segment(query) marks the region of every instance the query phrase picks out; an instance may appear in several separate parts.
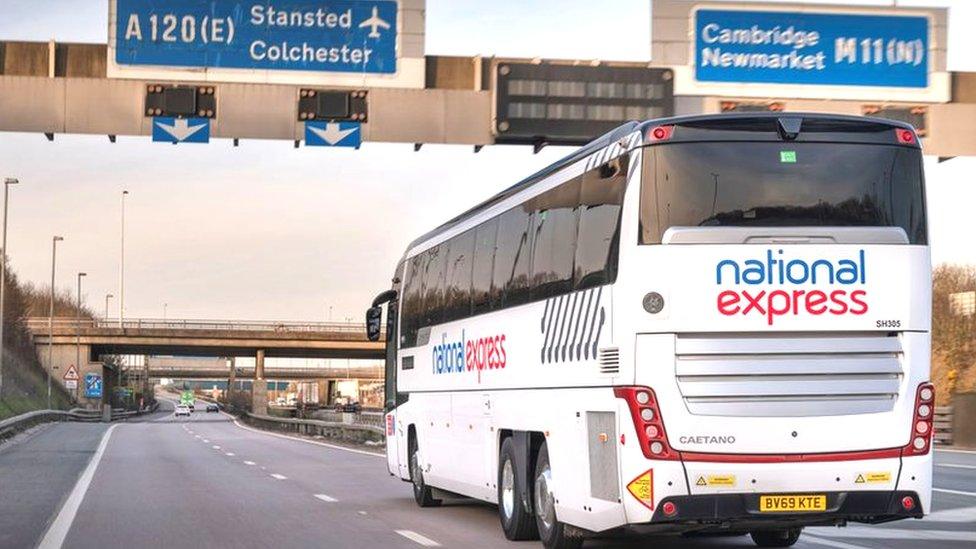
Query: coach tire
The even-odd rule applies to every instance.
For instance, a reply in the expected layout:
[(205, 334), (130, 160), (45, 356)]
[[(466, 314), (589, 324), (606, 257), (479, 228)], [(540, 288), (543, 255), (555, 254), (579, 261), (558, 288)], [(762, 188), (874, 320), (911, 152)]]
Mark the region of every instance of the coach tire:
[(410, 459), (410, 471), (411, 481), (413, 488), (413, 493), (416, 503), (423, 508), (440, 506), (441, 500), (433, 498), (432, 489), (426, 485), (423, 476), (423, 471), (421, 465), (418, 445), (415, 439), (411, 438), (408, 448)]
[(520, 490), (530, 488), (515, 480), (520, 476), (526, 478), (523, 472), (518, 470), (516, 463), (515, 446), (511, 438), (506, 438), (502, 443), (500, 450), (497, 489), (499, 518), (506, 538), (513, 541), (538, 539), (535, 520), (531, 512), (527, 510), (524, 501), (531, 501), (531, 493), (524, 498)]
[(534, 506), (536, 523), (540, 538), (547, 549), (577, 549), (582, 546), (583, 541), (581, 537), (568, 535), (566, 525), (558, 520), (554, 507), (555, 499), (554, 500), (551, 470), (548, 457), (547, 444), (543, 442), (536, 459), (534, 477)]
[(760, 547), (789, 547), (795, 544), (798, 540), (801, 534), (802, 528), (789, 528), (789, 529), (766, 531), (759, 531), (751, 532), (750, 534), (755, 544)]

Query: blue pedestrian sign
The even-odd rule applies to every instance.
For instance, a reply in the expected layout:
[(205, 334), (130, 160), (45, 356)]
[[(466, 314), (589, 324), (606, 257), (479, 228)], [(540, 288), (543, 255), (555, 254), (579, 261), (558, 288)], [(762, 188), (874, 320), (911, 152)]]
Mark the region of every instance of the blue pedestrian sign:
[(700, 9), (695, 12), (695, 75), (699, 82), (715, 82), (924, 88), (928, 86), (929, 59), (929, 18), (921, 16), (735, 10), (731, 9)]
[(141, 65), (315, 71), (347, 73), (393, 74), (397, 69), (397, 27), (398, 3), (394, 0), (278, 0), (274, 2), (257, 2), (238, 0), (116, 0), (115, 61), (120, 65)]
[(90, 373), (86, 374), (84, 379), (85, 383), (85, 398), (102, 398), (103, 394), (103, 389), (102, 378), (99, 374)]
[(309, 121), (305, 123), (305, 146), (322, 146), (359, 148), (362, 141), (361, 124), (357, 122), (342, 122)]
[(179, 143), (208, 143), (210, 135), (210, 120), (206, 118), (197, 118), (153, 117), (152, 140), (156, 142)]

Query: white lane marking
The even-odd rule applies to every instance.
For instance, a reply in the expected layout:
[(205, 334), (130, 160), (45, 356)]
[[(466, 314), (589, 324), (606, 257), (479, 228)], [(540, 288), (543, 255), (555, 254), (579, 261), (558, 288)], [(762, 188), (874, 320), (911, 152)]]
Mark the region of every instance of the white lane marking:
[(203, 439), (203, 442), (206, 443), (210, 443), (210, 440), (208, 439)]
[(930, 540), (976, 542), (976, 532), (942, 530), (908, 529), (878, 528), (855, 526), (825, 531), (817, 531), (816, 535), (833, 538), (856, 538), (876, 540), (888, 539), (893, 540)]
[(235, 456), (236, 455), (232, 452), (225, 452), (225, 455), (231, 457)]
[(935, 452), (940, 453), (950, 453), (971, 454), (976, 454), (976, 450), (951, 449), (940, 449), (935, 449)]
[(413, 531), (409, 530), (395, 530), (396, 533), (421, 545), (428, 547), (440, 547), (439, 543)]
[(203, 438), (199, 435), (195, 435), (195, 438), (198, 439)]
[(287, 478), (286, 476), (279, 474), (275, 473), (271, 473), (270, 476), (278, 480), (286, 480)]
[(385, 458), (387, 457), (385, 453), (370, 452), (336, 445), (309, 440), (303, 438), (265, 431), (253, 428), (242, 424), (238, 420), (234, 419), (234, 424), (243, 429), (264, 435), (291, 440), (305, 443), (359, 454)]
[(44, 536), (38, 546), (39, 549), (58, 549), (63, 546), (64, 541), (90, 485), (96, 470), (106, 448), (111, 435), (119, 425), (117, 424), (109, 427), (104, 434), (96, 450), (86, 468), (79, 478), (72, 491)]
[(255, 465), (255, 462), (251, 461), (244, 460), (246, 461), (242, 462), (246, 465), (252, 466)]
[(330, 496), (323, 494), (315, 494), (314, 497), (322, 501), (327, 502), (337, 502), (338, 500)]
[(976, 492), (970, 492), (954, 490), (949, 489), (933, 488), (932, 490), (935, 492), (945, 493), (949, 494), (967, 496), (972, 497), (976, 497)]
[(958, 508), (942, 510), (933, 512), (925, 516), (925, 521), (942, 522), (947, 522), (970, 523), (976, 522), (976, 507), (965, 507), (963, 508)]
[(851, 544), (845, 542), (829, 540), (820, 538), (808, 532), (805, 532), (801, 539), (806, 542), (831, 547), (838, 549), (866, 549), (864, 546)]
[(936, 467), (945, 468), (971, 469), (976, 470), (976, 465), (972, 465), (950, 464), (935, 464)]
[(212, 448), (216, 450), (218, 450), (222, 447), (218, 445), (213, 445)]

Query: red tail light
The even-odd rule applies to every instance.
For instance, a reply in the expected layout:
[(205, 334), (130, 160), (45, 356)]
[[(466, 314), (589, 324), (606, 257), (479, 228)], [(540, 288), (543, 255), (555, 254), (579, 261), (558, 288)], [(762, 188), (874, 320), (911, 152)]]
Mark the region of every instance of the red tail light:
[(646, 141), (651, 142), (667, 141), (672, 137), (674, 130), (674, 125), (666, 125), (664, 126), (657, 126), (648, 130), (646, 136)]
[(898, 142), (902, 144), (915, 144), (917, 140), (915, 133), (911, 130), (905, 129), (896, 129), (895, 131)]
[(924, 455), (930, 451), (933, 431), (933, 419), (935, 411), (934, 386), (930, 383), (921, 383), (917, 389), (910, 441), (903, 451), (903, 456)]
[(624, 399), (627, 403), (631, 413), (639, 443), (645, 456), (650, 459), (669, 460), (679, 460), (679, 455), (669, 445), (656, 395), (652, 389), (645, 387), (614, 387), (614, 393), (616, 397)]

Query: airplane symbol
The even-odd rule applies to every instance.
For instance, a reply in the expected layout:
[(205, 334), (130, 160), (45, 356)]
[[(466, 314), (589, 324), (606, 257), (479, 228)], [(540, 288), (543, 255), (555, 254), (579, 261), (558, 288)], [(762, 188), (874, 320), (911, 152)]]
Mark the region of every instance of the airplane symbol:
[(372, 10), (372, 16), (366, 20), (359, 24), (359, 28), (371, 27), (371, 31), (369, 32), (368, 37), (373, 38), (380, 38), (381, 36), (377, 29), (379, 28), (386, 29), (390, 29), (390, 24), (378, 16), (378, 7), (374, 6)]

